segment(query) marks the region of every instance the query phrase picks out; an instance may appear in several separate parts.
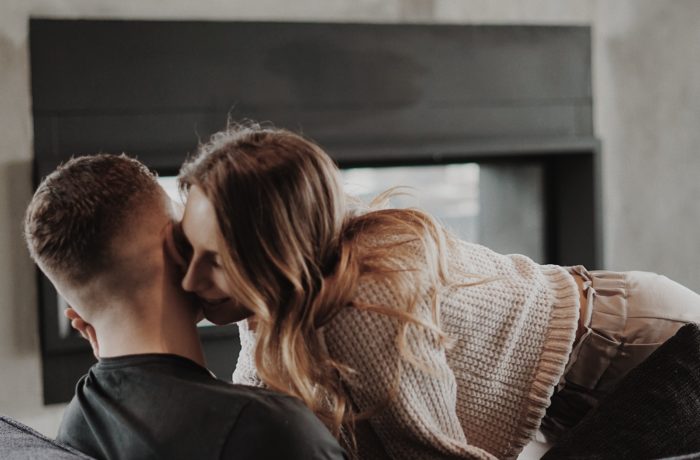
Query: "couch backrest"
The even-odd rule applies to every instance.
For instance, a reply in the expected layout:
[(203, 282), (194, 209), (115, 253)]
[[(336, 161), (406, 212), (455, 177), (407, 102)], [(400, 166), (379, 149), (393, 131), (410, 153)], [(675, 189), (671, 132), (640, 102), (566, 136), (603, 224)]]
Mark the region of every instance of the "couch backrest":
[(46, 459), (57, 460), (90, 460), (91, 458), (69, 447), (52, 440), (30, 428), (16, 421), (4, 416), (0, 416), (0, 459), (7, 460), (42, 460)]

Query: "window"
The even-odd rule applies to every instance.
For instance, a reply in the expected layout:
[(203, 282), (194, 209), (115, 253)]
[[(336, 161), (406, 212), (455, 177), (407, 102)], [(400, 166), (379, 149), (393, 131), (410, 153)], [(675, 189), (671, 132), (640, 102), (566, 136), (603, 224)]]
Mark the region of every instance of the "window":
[(396, 190), (400, 192), (408, 192), (393, 198), (391, 205), (398, 207), (418, 207), (433, 215), (462, 240), (483, 244), (501, 253), (519, 253), (524, 254), (541, 263), (545, 261), (544, 223), (543, 166), (536, 164), (509, 164), (464, 163), (458, 164), (357, 168), (350, 168), (341, 170), (347, 192), (368, 202), (380, 193), (392, 187), (409, 187)]

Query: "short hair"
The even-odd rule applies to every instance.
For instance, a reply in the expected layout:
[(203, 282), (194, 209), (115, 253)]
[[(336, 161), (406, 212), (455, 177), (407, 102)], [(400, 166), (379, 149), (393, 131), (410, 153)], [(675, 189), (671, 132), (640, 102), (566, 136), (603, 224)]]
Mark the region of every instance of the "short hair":
[(38, 187), (27, 209), (24, 224), (24, 235), (31, 257), (41, 268), (73, 285), (85, 283), (109, 265), (110, 244), (123, 225), (127, 216), (139, 205), (157, 195), (159, 187), (156, 177), (148, 168), (137, 160), (124, 155), (98, 154), (72, 158), (45, 178)]

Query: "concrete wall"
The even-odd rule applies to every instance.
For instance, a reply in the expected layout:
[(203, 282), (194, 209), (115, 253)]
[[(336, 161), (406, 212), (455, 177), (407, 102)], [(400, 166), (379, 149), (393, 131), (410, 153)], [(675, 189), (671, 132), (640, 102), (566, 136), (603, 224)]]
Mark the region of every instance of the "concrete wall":
[(0, 394), (0, 410), (52, 436), (55, 432), (63, 406), (44, 407), (41, 400), (36, 303), (32, 266), (22, 246), (20, 224), (23, 210), (31, 195), (30, 166), (32, 151), (31, 104), (29, 84), (28, 17), (254, 20), (286, 20), (396, 22), (405, 21), (462, 23), (556, 24), (588, 24), (593, 25), (595, 118), (596, 131), (603, 143), (602, 177), (606, 266), (616, 269), (648, 269), (662, 272), (700, 291), (700, 245), (696, 236), (700, 221), (700, 156), (695, 151), (700, 144), (700, 5), (696, 0), (566, 0), (296, 0), (203, 0), (196, 2), (185, 0), (4, 0), (0, 5), (0, 274)]
[(596, 130), (604, 143), (603, 179), (605, 203), (605, 233), (608, 266), (617, 269), (644, 269), (662, 272), (700, 292), (700, 177), (700, 3), (692, 0), (673, 1), (633, 0), (629, 1), (601, 2), (607, 7), (597, 15), (595, 75)]

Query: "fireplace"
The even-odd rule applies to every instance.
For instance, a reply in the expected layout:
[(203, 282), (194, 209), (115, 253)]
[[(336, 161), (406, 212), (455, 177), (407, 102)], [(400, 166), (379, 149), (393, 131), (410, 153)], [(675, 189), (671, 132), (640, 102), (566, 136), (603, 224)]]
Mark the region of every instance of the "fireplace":
[[(598, 196), (598, 144), (592, 130), (591, 57), (590, 30), (586, 27), (236, 22), (89, 21), (33, 19), (30, 32), (36, 182), (72, 155), (106, 152), (133, 154), (164, 177), (173, 175), (198, 142), (224, 126), (228, 118), (266, 121), (307, 135), (323, 146), (336, 160), (349, 182), (363, 182), (374, 193), (368, 176), (381, 185), (390, 182), (386, 177), (415, 178), (419, 187), (429, 183), (427, 177), (437, 178), (437, 185), (422, 195), (447, 214), (442, 218), (466, 238), (478, 240), (502, 252), (523, 252), (543, 263), (598, 265), (601, 247)], [(93, 361), (88, 345), (61, 322), (61, 301), (46, 278), (38, 274), (45, 403), (67, 401), (77, 379)], [(228, 378), (236, 360), (236, 330), (234, 326), (201, 328), (209, 366), (221, 377)]]

